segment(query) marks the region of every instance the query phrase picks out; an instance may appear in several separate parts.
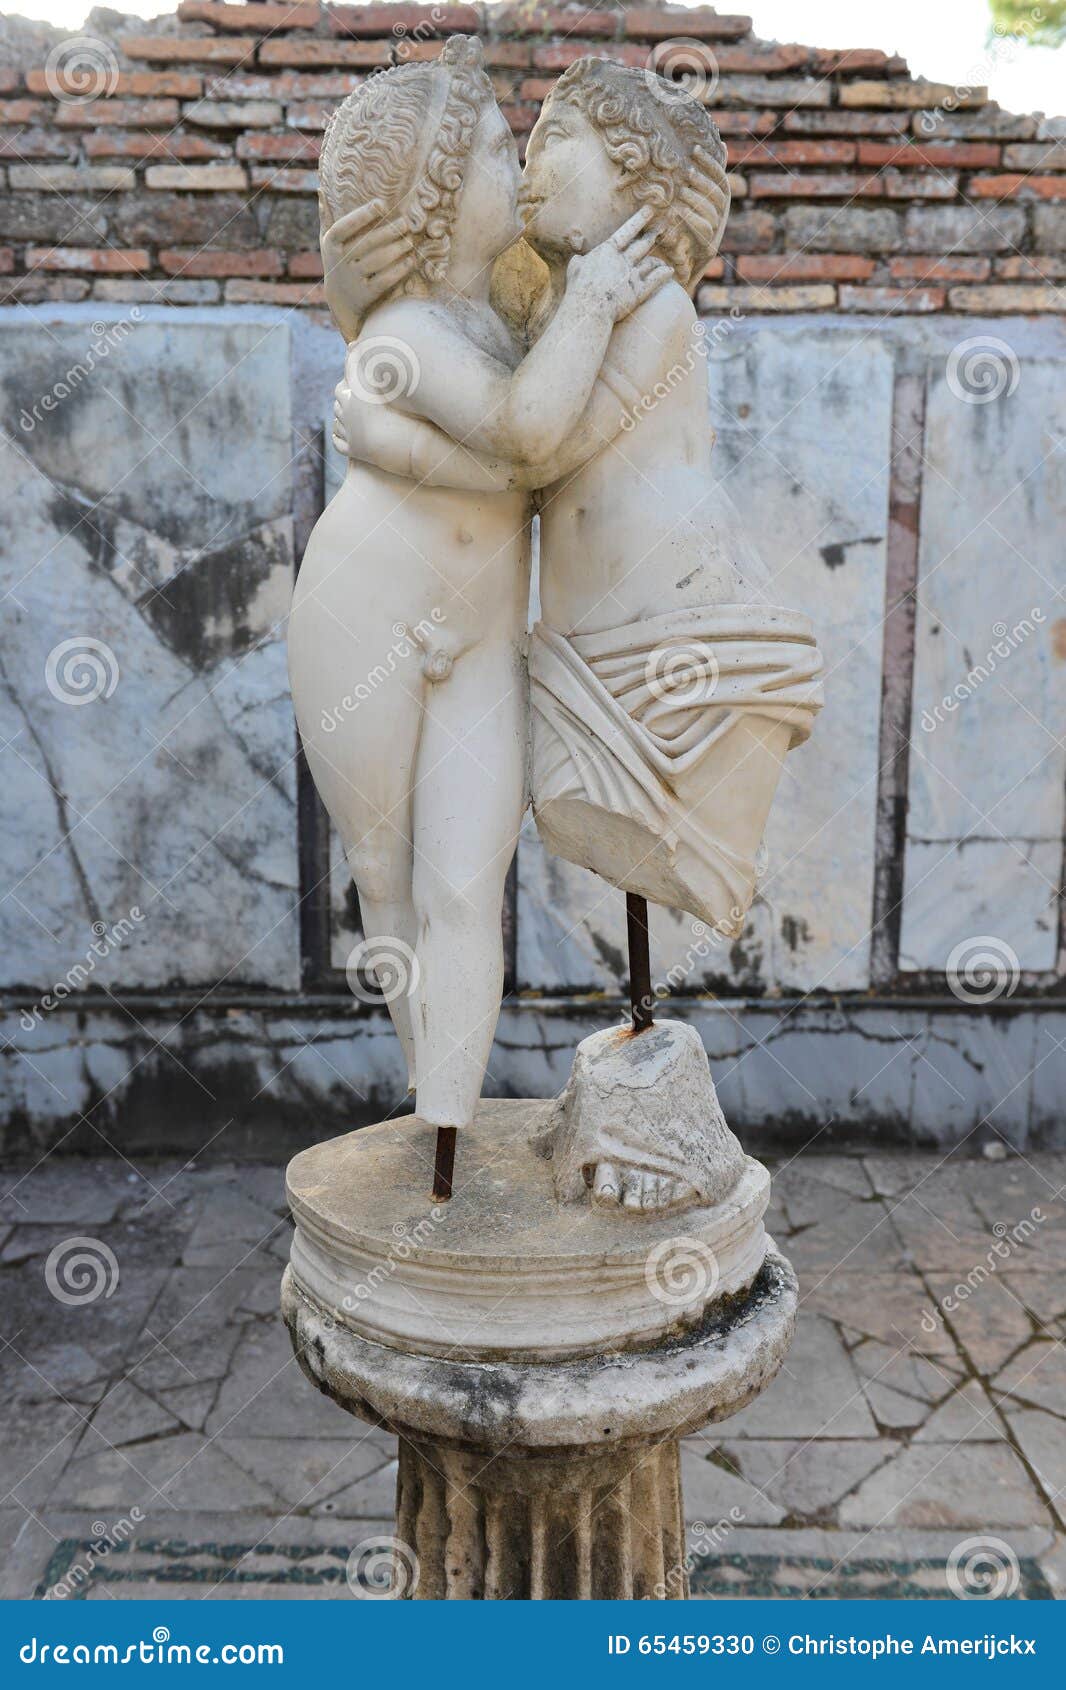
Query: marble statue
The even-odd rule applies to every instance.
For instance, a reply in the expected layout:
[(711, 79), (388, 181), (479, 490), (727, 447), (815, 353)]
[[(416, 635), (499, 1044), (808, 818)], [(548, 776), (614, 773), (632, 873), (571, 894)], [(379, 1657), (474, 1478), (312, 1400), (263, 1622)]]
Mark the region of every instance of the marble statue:
[[(419, 1118), (442, 1128), (469, 1126), (479, 1098), (503, 991), (501, 912), (505, 880), (526, 802), (526, 691), (523, 654), (529, 588), (527, 494), (505, 483), (479, 494), (352, 460), (340, 491), (313, 530), (298, 578), (289, 631), (291, 685), (300, 731), (313, 777), (347, 852), (369, 946), (407, 953), (412, 990), (389, 994), (389, 1007), (406, 1055)], [(420, 418), (477, 449), (520, 463), (543, 463), (572, 431), (585, 409), (614, 328), (667, 280), (669, 269), (653, 252), (647, 210), (614, 227), (571, 267), (550, 325), (526, 354), (488, 299), (493, 262), (519, 236), (517, 149), (480, 62), (480, 43), (454, 36), (435, 63), (398, 68), (373, 78), (335, 113), (319, 164), (323, 216), (335, 221), (377, 201), (392, 224), (403, 221), (412, 252), (410, 273), (373, 308), (347, 358), (348, 389), (387, 399), (395, 414)], [(399, 666), (357, 711), (331, 715), (352, 685), (352, 647), (387, 652), (398, 631), (429, 628), (418, 672)]]
[[(670, 83), (637, 69), (584, 58), (560, 78), (530, 137), (521, 194), (525, 241), (541, 259), (544, 283), (529, 326), (537, 351), (552, 347), (582, 264), (632, 218), (652, 214), (653, 251), (668, 265), (668, 277), (616, 322), (574, 421), (539, 452), (509, 453), (495, 417), (450, 430), (428, 412), (425, 389), (384, 406), (359, 378), (338, 389), (336, 441), (352, 458), (428, 488), (509, 499), (508, 519), (521, 525), (522, 487), (533, 490), (541, 522), (541, 619), (531, 632), (532, 806), (548, 851), (593, 870), (617, 887), (689, 913), (727, 937), (740, 931), (754, 890), (755, 859), (785, 751), (807, 737), (820, 702), (820, 659), (808, 618), (771, 602), (767, 569), (745, 536), (728, 494), (713, 477), (705, 356), (690, 291), (720, 241), (729, 205), (724, 148), (705, 110)], [(642, 1209), (693, 1203), (709, 1177), (673, 1115), (649, 1124), (647, 1154), (631, 1141), (621, 1157), (606, 1115), (598, 1154), (595, 1133), (584, 1135), (591, 1200)], [(376, 276), (388, 297), (410, 241), (391, 209), (379, 269), (364, 274), (362, 304), (372, 301)], [(567, 362), (554, 364), (561, 390), (573, 401), (578, 371)], [(354, 323), (352, 265), (340, 267), (350, 294), (340, 309)], [(498, 1000), (486, 990), (483, 1030), (490, 1037)], [(365, 329), (371, 346), (384, 319), (377, 306)], [(478, 1096), (472, 1063), (466, 1097)], [(372, 235), (359, 207), (361, 240)]]
[[(725, 936), (739, 931), (754, 892), (756, 856), (785, 753), (806, 739), (821, 701), (821, 661), (808, 618), (775, 602), (772, 579), (715, 474), (704, 339), (689, 295), (720, 241), (730, 205), (725, 150), (711, 118), (686, 91), (649, 70), (582, 58), (558, 81), (530, 137), (524, 174), (474, 40), (452, 36), (436, 59), (372, 75), (330, 119), (319, 165), (326, 298), (348, 348), (334, 412), (334, 443), (348, 458), (344, 483), (316, 525), (296, 584), (289, 639), (293, 699), (311, 772), (347, 853), (373, 965), (397, 970), (401, 988), (384, 992), (415, 1090), (415, 1112), (310, 1148), (290, 1164), (287, 1189), (297, 1227), (281, 1300), (301, 1367), (336, 1402), (400, 1434), (395, 1594), (435, 1597), (678, 1597), (688, 1590), (677, 1445), (680, 1433), (736, 1412), (772, 1379), (792, 1338), (796, 1280), (763, 1228), (770, 1178), (728, 1129), (698, 1034), (682, 1021), (643, 1016), (582, 1040), (560, 1099), (490, 1102), (480, 1099), (502, 997), (502, 890), (527, 802), (546, 848), (628, 894), (685, 911)], [(540, 621), (529, 627), (531, 522), (540, 518)], [(457, 1185), (439, 1185), (442, 1141), (462, 1144)], [(356, 711), (343, 707), (368, 652), (377, 667)], [(400, 640), (406, 659), (378, 663)]]

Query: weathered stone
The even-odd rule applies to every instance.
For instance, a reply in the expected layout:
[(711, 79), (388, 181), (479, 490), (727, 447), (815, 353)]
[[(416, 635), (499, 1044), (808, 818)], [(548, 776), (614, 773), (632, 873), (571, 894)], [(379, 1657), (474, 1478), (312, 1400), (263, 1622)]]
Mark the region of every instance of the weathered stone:
[(1048, 1524), (1048, 1511), (1027, 1483), (1025, 1471), (1014, 1450), (1000, 1443), (970, 1444), (917, 1444), (897, 1455), (865, 1481), (842, 1504), (838, 1513), (842, 1524), (872, 1527), (950, 1527), (986, 1529), (990, 1518), (1005, 1527)]
[[(22, 984), (56, 1002), (85, 983), (160, 985), (160, 956), (170, 981), (257, 980), (277, 986), (299, 981), (292, 737), (279, 635), (292, 574), (286, 328), (155, 323), (128, 319), (38, 330), (28, 321), (7, 329), (0, 344), (0, 381), (19, 444), (6, 448), (9, 522), (3, 575), (17, 605), (4, 644), (8, 737), (19, 744), (7, 777), (20, 783), (21, 824), (7, 857), (8, 884), (20, 897), (4, 901), (5, 954)], [(41, 1039), (47, 1004), (32, 1021)]]

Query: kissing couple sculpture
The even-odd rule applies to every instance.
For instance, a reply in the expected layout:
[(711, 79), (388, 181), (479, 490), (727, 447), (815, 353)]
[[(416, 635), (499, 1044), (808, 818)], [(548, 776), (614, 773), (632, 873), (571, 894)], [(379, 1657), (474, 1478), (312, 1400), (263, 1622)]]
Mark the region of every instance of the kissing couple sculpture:
[[(385, 998), (407, 1059), (419, 1119), (438, 1128), (437, 1194), (448, 1195), (455, 1133), (474, 1119), (500, 1008), (504, 973), (501, 922), (505, 880), (529, 797), (544, 846), (630, 893), (688, 912), (726, 936), (739, 931), (754, 889), (754, 862), (786, 749), (806, 739), (820, 701), (820, 659), (807, 617), (772, 604), (767, 573), (712, 472), (705, 349), (689, 292), (721, 240), (729, 205), (724, 148), (714, 124), (688, 92), (652, 73), (592, 58), (576, 61), (556, 84), (529, 139), (525, 176), (473, 38), (452, 36), (436, 60), (375, 73), (332, 115), (320, 154), (320, 198), (327, 297), (348, 348), (333, 437), (349, 460), (344, 483), (314, 528), (298, 579), (289, 633), (291, 688), (310, 770), (343, 844), (359, 896), (369, 963), (398, 968)], [(692, 1027), (662, 1020), (637, 1036), (618, 1028), (586, 1038), (540, 1151), (553, 1159), (557, 1196), (641, 1213), (721, 1202), (745, 1161), (719, 1110), (702, 1045)], [(541, 522), (540, 622), (528, 631), (531, 516)], [(336, 706), (369, 673), (355, 710)], [(406, 658), (385, 669), (398, 639)]]

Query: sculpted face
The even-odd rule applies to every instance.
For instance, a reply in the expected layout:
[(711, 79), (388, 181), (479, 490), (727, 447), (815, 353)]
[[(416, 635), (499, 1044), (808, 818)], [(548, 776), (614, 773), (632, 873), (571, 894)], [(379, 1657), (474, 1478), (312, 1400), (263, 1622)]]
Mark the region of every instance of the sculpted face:
[(476, 261), (487, 265), (523, 234), (517, 206), (521, 176), (516, 143), (505, 118), (494, 100), (488, 100), (483, 107), (464, 168), (463, 179), (451, 240), (453, 257), (461, 257), (467, 264)]
[(566, 256), (588, 250), (606, 240), (637, 208), (638, 202), (620, 167), (611, 160), (596, 129), (580, 109), (567, 101), (549, 98), (530, 136), (520, 199), (527, 242), (545, 258)]

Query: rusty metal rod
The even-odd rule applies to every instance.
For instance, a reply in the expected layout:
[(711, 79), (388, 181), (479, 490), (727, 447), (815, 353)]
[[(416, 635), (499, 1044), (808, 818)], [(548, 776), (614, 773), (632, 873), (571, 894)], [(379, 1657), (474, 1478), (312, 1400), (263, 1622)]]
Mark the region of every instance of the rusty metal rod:
[(446, 1201), (451, 1198), (457, 1133), (457, 1129), (453, 1127), (438, 1127), (436, 1141), (434, 1180), (432, 1194), (435, 1199)]
[(634, 1034), (647, 1030), (653, 1023), (653, 997), (651, 980), (647, 899), (627, 892), (626, 899), (632, 1026)]

